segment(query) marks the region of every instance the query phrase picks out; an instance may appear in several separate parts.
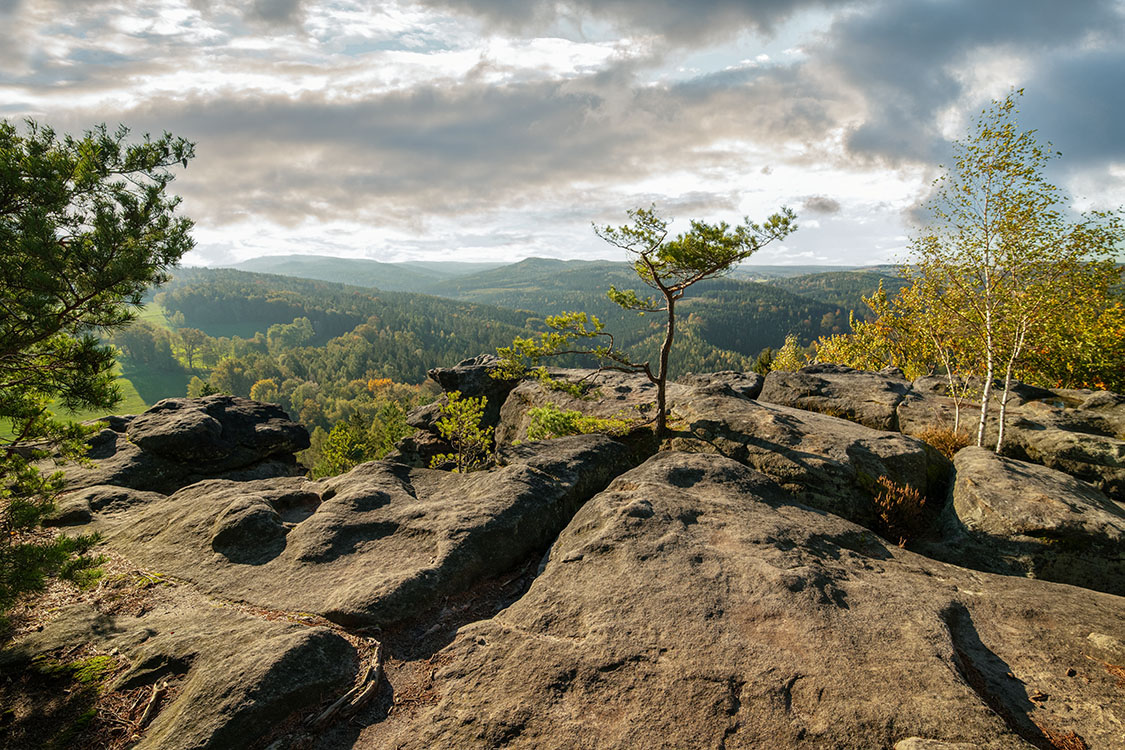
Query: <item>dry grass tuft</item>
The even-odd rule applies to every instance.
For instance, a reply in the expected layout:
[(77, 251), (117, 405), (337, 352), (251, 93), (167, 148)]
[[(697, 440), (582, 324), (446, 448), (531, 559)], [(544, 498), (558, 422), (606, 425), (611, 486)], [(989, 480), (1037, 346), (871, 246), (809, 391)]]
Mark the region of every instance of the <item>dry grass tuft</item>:
[(874, 500), (880, 521), (878, 531), (887, 538), (897, 542), (900, 547), (905, 547), (908, 541), (920, 534), (926, 525), (923, 513), (925, 498), (920, 491), (912, 487), (898, 484), (886, 476), (880, 476), (877, 480), (878, 489), (875, 495)]
[(971, 444), (971, 438), (967, 433), (960, 431), (955, 432), (951, 428), (936, 426), (926, 428), (915, 436), (935, 448), (952, 461), (953, 456), (961, 449)]

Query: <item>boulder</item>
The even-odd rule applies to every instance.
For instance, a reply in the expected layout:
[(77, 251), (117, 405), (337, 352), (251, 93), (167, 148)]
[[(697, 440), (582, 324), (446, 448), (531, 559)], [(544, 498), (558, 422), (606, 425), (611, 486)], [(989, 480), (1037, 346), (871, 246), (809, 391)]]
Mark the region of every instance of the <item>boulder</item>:
[(803, 410), (763, 402), (693, 392), (675, 401), (675, 433), (664, 443), (670, 449), (721, 454), (760, 471), (775, 480), (801, 502), (868, 526), (876, 525), (878, 514), (873, 501), (879, 477), (886, 477), (899, 485), (910, 486), (928, 497), (931, 508), (944, 499), (951, 464), (929, 445), (901, 434), (876, 430), (853, 422)]
[(363, 464), (344, 475), (316, 482), (295, 478), (237, 482), (218, 480), (203, 481), (135, 511), (99, 513), (90, 528), (103, 532), (110, 546), (137, 562), (191, 582), (207, 593), (266, 607), (317, 613), (347, 626), (390, 625), (407, 620), (485, 577), (498, 575), (546, 549), (582, 503), (606, 485), (628, 459), (623, 445), (602, 435), (587, 435), (527, 445), (506, 454), (507, 465), (492, 470), (463, 474), (408, 467), (384, 461)]
[(927, 543), (918, 549), (949, 562), (998, 573), (1027, 576), (1068, 583), (1125, 597), (1125, 507), (1111, 500), (1095, 488), (1064, 473), (1045, 467), (999, 456), (986, 449), (971, 446), (959, 452), (954, 461), (956, 477), (945, 512), (942, 541), (935, 544)]
[(1094, 432), (1094, 426), (1104, 421), (1079, 413), (1065, 413), (1053, 405), (1026, 405), (1014, 413), (1006, 431), (1003, 454), (1059, 470), (1092, 484), (1114, 499), (1125, 502), (1125, 440), (1113, 435)]
[(97, 653), (118, 655), (131, 665), (108, 689), (131, 689), (167, 682), (171, 692), (140, 741), (131, 748), (167, 750), (246, 747), (302, 706), (312, 709), (326, 696), (344, 691), (352, 684), (358, 665), (354, 647), (330, 629), (248, 615), (229, 608), (220, 608), (179, 587), (159, 588), (153, 609), (144, 615), (105, 615), (89, 604), (69, 605), (41, 630), (15, 643), (0, 657), (0, 661), (8, 670), (28, 663), (34, 657), (58, 652), (73, 653), (80, 644)]
[(1055, 747), (1051, 738), (1078, 736), (1091, 748), (1120, 747), (1123, 706), (1118, 678), (1107, 665), (1118, 664), (1125, 599), (1068, 586), (967, 571), (901, 550), (843, 519), (787, 503), (787, 496), (764, 476), (722, 456), (664, 453), (623, 475), (581, 509), (558, 540), (528, 594), (492, 618), (467, 626), (434, 659), (433, 702), (400, 712), (361, 732), (354, 745), (369, 748), (716, 748), (1000, 748)]
[(495, 426), (499, 419), (501, 406), (518, 381), (498, 380), (492, 377), (490, 373), (499, 365), (499, 359), (493, 354), (481, 354), (476, 357), (465, 360), (451, 368), (435, 368), (428, 371), (428, 376), (440, 385), (446, 393), (457, 391), (464, 397), (486, 397), (487, 401), (482, 419), (482, 426)]
[(231, 396), (215, 395), (197, 399), (176, 398), (163, 400), (123, 424), (124, 433), (107, 427), (92, 437), (88, 457), (94, 460), (93, 466), (79, 466), (67, 469), (67, 487), (79, 489), (96, 485), (111, 485), (168, 494), (197, 481), (210, 478), (245, 480), (303, 474), (293, 454), (310, 446), (307, 430), (290, 419), (280, 407)]
[(910, 384), (900, 374), (868, 372), (832, 364), (813, 364), (796, 372), (776, 371), (768, 373), (758, 398), (761, 401), (812, 411), (857, 422), (874, 429), (885, 430), (898, 430), (896, 410), (910, 389)]

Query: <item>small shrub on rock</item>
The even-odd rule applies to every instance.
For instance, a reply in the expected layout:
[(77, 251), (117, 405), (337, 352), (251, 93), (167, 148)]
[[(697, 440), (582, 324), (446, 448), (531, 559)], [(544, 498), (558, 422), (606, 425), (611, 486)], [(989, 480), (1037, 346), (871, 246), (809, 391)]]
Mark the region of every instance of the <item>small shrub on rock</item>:
[(562, 410), (553, 403), (549, 401), (545, 406), (532, 408), (528, 413), (531, 419), (527, 433), (528, 439), (534, 441), (579, 434), (602, 433), (617, 437), (627, 434), (639, 421), (622, 417), (602, 418), (586, 415), (579, 411)]
[(899, 547), (905, 547), (906, 543), (920, 534), (926, 525), (923, 513), (925, 498), (921, 492), (909, 486), (899, 484), (885, 476), (880, 476), (877, 481), (878, 488), (874, 500), (879, 516), (879, 533), (890, 540), (897, 540)]

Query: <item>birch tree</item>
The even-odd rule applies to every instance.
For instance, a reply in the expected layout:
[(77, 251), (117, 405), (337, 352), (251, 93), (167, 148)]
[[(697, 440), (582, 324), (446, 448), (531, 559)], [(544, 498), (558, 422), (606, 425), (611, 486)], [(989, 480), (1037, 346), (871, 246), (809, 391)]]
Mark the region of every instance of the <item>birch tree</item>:
[(1098, 212), (1070, 222), (1064, 194), (1044, 177), (1044, 168), (1058, 154), (1037, 140), (1035, 131), (1020, 131), (1016, 121), (1019, 90), (983, 109), (968, 140), (955, 142), (953, 166), (939, 179), (929, 208), (932, 219), (924, 234), (912, 244), (919, 267), (946, 293), (934, 299), (967, 339), (966, 344), (980, 353), (980, 412), (975, 442), (983, 446), (995, 381), (1003, 381), (999, 404), (997, 450), (1003, 445), (1005, 417), (1015, 370), (1045, 320), (1062, 312), (1067, 295), (1060, 292), (1065, 284), (1081, 286), (1086, 275), (1102, 273), (1122, 235), (1118, 215)]

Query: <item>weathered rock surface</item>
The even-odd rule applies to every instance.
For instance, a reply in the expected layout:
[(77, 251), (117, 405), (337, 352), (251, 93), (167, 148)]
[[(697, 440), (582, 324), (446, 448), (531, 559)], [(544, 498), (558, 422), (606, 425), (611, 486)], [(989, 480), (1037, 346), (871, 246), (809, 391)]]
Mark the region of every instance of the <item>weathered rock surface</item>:
[(970, 447), (959, 452), (955, 459), (956, 478), (943, 521), (944, 540), (938, 545), (925, 544), (921, 549), (950, 562), (1004, 574), (1032, 576), (1125, 596), (1125, 508), (1088, 484), (1053, 469), (995, 455), (984, 448)]
[(493, 470), (464, 474), (412, 468), (388, 462), (366, 463), (346, 474), (317, 482), (294, 478), (247, 482), (203, 481), (133, 512), (99, 514), (92, 528), (103, 532), (111, 545), (137, 562), (190, 581), (208, 593), (272, 608), (318, 613), (345, 625), (390, 625), (406, 619), (486, 576), (497, 575), (548, 546), (582, 503), (604, 487), (627, 461), (625, 446), (602, 435), (588, 435), (525, 446), (506, 455), (508, 465)]
[(289, 715), (296, 706), (315, 704), (330, 693), (340, 692), (351, 684), (357, 668), (356, 651), (345, 639), (325, 628), (253, 617), (228, 608), (217, 608), (177, 587), (157, 594), (160, 604), (146, 615), (104, 615), (85, 603), (68, 607), (42, 630), (20, 641), (4, 653), (1, 662), (9, 670), (37, 655), (73, 649), (78, 644), (88, 643), (100, 653), (117, 653), (132, 664), (110, 689), (139, 687), (167, 682), (174, 692), (135, 748), (167, 750), (246, 747)]
[(950, 463), (934, 449), (920, 441), (897, 433), (874, 430), (856, 423), (808, 411), (756, 401), (695, 393), (676, 399), (677, 434), (665, 443), (676, 450), (719, 453), (766, 474), (792, 493), (801, 502), (869, 526), (877, 519), (873, 499), (879, 477), (885, 476), (900, 485), (911, 486), (937, 502), (944, 497)]
[(971, 572), (889, 546), (866, 530), (839, 518), (791, 504), (769, 479), (722, 456), (663, 453), (621, 477), (582, 508), (554, 546), (542, 573), (523, 598), (491, 619), (465, 627), (437, 659), (436, 704), (397, 714), (359, 735), (356, 747), (373, 748), (820, 748), (957, 747), (1001, 748), (1052, 747), (1049, 740), (1073, 731), (1091, 748), (1116, 748), (1124, 741), (1125, 699), (1107, 664), (1119, 664), (1125, 599), (1068, 586)]
[(95, 460), (94, 466), (69, 468), (67, 472), (68, 488), (77, 489), (98, 485), (110, 485), (167, 493), (209, 477), (242, 480), (295, 475), (304, 471), (297, 465), (294, 453), (309, 446), (308, 431), (288, 418), (281, 407), (232, 396), (215, 395), (197, 399), (164, 399), (139, 416), (114, 423), (125, 431), (106, 428), (92, 438), (88, 457)]
[(677, 383), (693, 387), (706, 393), (717, 395), (734, 395), (753, 400), (759, 397), (762, 390), (765, 378), (753, 372), (720, 371), (715, 373), (699, 374), (690, 374), (678, 379)]
[(899, 374), (869, 372), (832, 364), (809, 365), (796, 372), (775, 371), (768, 374), (758, 397), (760, 401), (812, 411), (850, 420), (878, 430), (898, 430), (897, 408), (911, 388), (910, 383)]
[[(605, 419), (637, 420), (638, 424), (652, 422), (654, 415), (657, 387), (643, 375), (608, 371), (600, 373), (594, 370), (553, 368), (548, 370), (553, 378), (566, 382), (591, 386), (591, 390), (585, 397), (576, 397), (563, 390), (556, 390), (533, 380), (524, 381), (513, 390), (503, 405), (495, 435), (498, 446), (527, 440), (527, 430), (531, 422), (530, 409), (553, 404), (563, 411), (578, 411), (585, 415)], [(694, 389), (678, 383), (668, 383), (666, 393), (670, 402)]]

